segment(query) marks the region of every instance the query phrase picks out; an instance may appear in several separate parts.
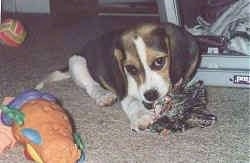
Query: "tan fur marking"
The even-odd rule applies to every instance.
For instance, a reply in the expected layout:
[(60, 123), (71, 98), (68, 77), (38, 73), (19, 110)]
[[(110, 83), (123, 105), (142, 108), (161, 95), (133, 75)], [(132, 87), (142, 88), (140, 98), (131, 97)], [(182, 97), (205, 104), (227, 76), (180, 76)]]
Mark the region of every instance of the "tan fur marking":
[(147, 35), (151, 33), (151, 32), (157, 28), (159, 27), (154, 24), (145, 24), (147, 25), (140, 26), (137, 28), (137, 32), (141, 37), (142, 35), (142, 37)]
[(122, 39), (125, 44), (129, 45), (128, 43), (129, 41), (131, 46), (132, 42), (132, 41), (136, 35), (138, 35), (142, 37), (142, 38), (149, 37), (150, 37), (150, 33), (158, 27), (157, 25), (151, 23), (147, 23), (149, 24), (146, 24), (139, 26), (136, 28), (132, 30), (128, 31), (123, 34)]
[(121, 50), (118, 49), (114, 49), (114, 56), (116, 59), (118, 63), (120, 71), (121, 72), (124, 79), (126, 79), (126, 74), (125, 76), (124, 70), (123, 63), (124, 65), (123, 60), (124, 62), (124, 57), (121, 51)]
[(167, 57), (168, 55), (169, 54), (158, 51), (155, 50), (150, 48), (148, 48), (146, 49), (147, 53), (147, 61), (148, 65), (151, 65), (155, 60), (156, 59), (160, 57)]

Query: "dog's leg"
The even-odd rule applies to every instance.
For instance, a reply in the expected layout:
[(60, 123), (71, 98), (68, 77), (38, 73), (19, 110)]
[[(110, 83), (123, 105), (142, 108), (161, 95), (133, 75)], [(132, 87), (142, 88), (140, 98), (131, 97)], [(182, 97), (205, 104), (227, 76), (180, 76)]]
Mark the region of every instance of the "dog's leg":
[(58, 71), (54, 71), (45, 78), (38, 84), (36, 85), (35, 89), (41, 90), (44, 86), (46, 83), (60, 81), (65, 79), (69, 79), (70, 78), (70, 74), (68, 72)]
[(116, 100), (117, 96), (112, 92), (105, 89), (98, 84), (91, 76), (88, 70), (87, 66), (87, 62), (85, 58), (80, 56), (75, 55), (71, 57), (69, 61), (69, 71), (73, 79), (77, 85), (81, 88), (85, 89), (89, 96), (96, 100), (97, 105), (102, 106), (108, 106), (113, 104)]
[(134, 98), (130, 96), (126, 96), (121, 102), (122, 107), (124, 111), (127, 115), (130, 120), (131, 124), (131, 129), (135, 131), (138, 131), (147, 129), (154, 121), (154, 114), (145, 108), (143, 104), (135, 98)]

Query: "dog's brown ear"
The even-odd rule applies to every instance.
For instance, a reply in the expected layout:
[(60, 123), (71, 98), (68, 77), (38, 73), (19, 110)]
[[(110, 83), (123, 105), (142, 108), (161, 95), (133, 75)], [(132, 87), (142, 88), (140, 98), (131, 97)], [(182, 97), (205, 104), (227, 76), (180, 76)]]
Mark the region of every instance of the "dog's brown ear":
[(117, 38), (116, 38), (114, 50), (114, 57), (116, 60), (118, 64), (119, 68), (119, 69), (122, 75), (125, 77), (125, 73), (123, 67), (123, 62), (125, 59), (125, 54), (122, 42), (120, 38), (121, 37)]
[(113, 55), (114, 56), (111, 62), (112, 66), (112, 69), (115, 69), (115, 74), (113, 76), (116, 78), (113, 78), (115, 90), (116, 90), (116, 94), (117, 94), (120, 100), (124, 97), (126, 96), (127, 88), (127, 81), (125, 73), (123, 66), (123, 64), (125, 57), (124, 51), (120, 42), (116, 42), (115, 44), (116, 44), (114, 48)]
[(184, 84), (189, 81), (191, 80), (195, 73), (200, 60), (200, 54), (198, 45), (196, 41), (192, 35), (187, 32), (184, 28), (171, 24), (166, 23), (163, 28), (164, 28), (166, 34), (165, 38), (165, 42), (168, 48), (168, 53), (170, 58), (169, 69), (170, 74), (169, 74), (172, 85), (174, 87)]

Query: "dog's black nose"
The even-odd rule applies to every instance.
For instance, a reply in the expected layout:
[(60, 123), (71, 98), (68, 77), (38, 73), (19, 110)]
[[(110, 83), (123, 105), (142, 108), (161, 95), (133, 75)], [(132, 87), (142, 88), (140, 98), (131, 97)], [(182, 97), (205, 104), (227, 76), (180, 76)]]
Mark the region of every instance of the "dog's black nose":
[(144, 94), (145, 99), (151, 102), (152, 101), (154, 101), (158, 99), (159, 98), (159, 94), (157, 90), (156, 89), (153, 89), (146, 91)]

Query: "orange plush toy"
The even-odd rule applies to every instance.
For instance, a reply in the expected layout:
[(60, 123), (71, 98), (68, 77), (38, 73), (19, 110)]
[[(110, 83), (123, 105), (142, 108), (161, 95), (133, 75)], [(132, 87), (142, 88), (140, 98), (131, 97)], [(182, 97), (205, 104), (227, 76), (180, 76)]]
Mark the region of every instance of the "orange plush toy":
[(24, 92), (18, 96), (6, 106), (2, 113), (2, 120), (4, 124), (12, 126), (12, 131), (15, 139), (23, 145), (25, 149), (24, 151), (26, 158), (33, 160), (38, 163), (83, 163), (85, 159), (83, 149), (83, 145), (79, 136), (73, 133), (72, 126), (68, 117), (64, 109), (57, 103), (55, 98), (51, 95), (46, 93), (42, 93), (36, 90), (30, 90)]

